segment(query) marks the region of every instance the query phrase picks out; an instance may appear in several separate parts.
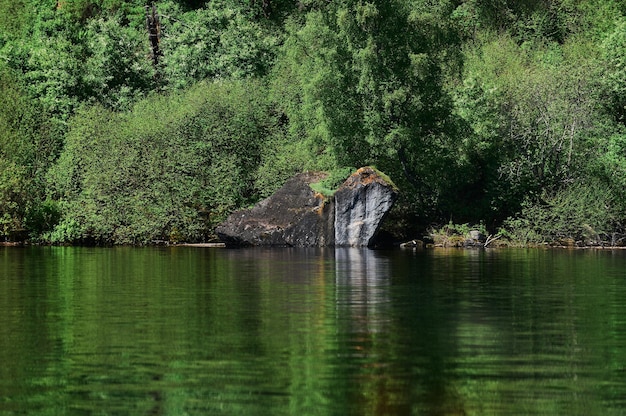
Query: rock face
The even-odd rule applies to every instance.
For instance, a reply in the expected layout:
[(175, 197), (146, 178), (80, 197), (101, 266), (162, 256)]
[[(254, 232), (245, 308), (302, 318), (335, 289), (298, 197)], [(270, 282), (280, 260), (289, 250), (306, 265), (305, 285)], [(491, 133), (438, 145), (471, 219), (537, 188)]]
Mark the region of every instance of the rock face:
[(216, 232), (222, 241), (231, 246), (243, 245), (264, 246), (294, 246), (298, 247), (317, 246), (328, 246), (334, 244), (334, 233), (331, 228), (334, 217), (334, 211), (321, 194), (314, 193), (309, 184), (325, 179), (326, 174), (318, 172), (308, 172), (297, 175), (288, 181), (276, 193), (260, 202), (250, 209), (235, 212), (216, 228)]
[(347, 179), (331, 199), (313, 191), (309, 185), (325, 178), (327, 174), (319, 172), (309, 172), (297, 175), (288, 181), (275, 194), (260, 202), (251, 209), (238, 211), (230, 215), (226, 221), (217, 227), (216, 232), (221, 240), (230, 246), (249, 245), (311, 247), (334, 246), (352, 246), (357, 247), (370, 245), (383, 219), (392, 206), (397, 196), (395, 188), (378, 174), (374, 169), (366, 167), (358, 170)]
[(335, 213), (335, 245), (356, 247), (361, 246), (369, 246), (385, 216), (392, 207), (397, 197), (397, 193), (393, 186), (381, 177), (374, 169), (366, 167), (360, 169), (349, 177), (334, 195)]

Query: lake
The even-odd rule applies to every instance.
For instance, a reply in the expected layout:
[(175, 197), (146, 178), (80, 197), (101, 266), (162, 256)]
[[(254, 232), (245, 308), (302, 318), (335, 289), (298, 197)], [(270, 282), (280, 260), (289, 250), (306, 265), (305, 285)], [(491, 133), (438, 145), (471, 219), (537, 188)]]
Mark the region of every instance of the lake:
[(154, 248), (0, 247), (0, 415), (617, 415), (626, 414), (626, 251), (592, 250), (469, 250), (453, 249), (376, 251), (363, 249), (225, 249), (186, 247)]

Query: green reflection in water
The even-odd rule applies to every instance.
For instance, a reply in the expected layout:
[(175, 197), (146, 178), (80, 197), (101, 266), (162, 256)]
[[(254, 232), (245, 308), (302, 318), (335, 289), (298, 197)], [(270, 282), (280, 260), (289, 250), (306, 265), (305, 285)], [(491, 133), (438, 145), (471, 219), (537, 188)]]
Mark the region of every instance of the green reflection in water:
[(0, 414), (135, 414), (410, 415), (496, 415), (521, 414), (618, 415), (626, 409), (625, 361), (626, 335), (625, 256), (624, 252), (515, 250), (507, 251), (439, 250), (426, 252), (346, 250), (224, 250), (185, 248), (0, 248), (0, 361)]

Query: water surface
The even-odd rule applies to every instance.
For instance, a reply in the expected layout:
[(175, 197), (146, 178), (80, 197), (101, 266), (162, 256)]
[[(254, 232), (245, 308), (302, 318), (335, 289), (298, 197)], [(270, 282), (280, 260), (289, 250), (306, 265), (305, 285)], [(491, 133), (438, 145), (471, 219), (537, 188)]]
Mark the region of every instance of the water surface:
[(354, 249), (283, 249), (137, 248), (3, 247), (0, 252), (0, 415), (353, 415), (626, 415), (626, 252), (620, 251), (469, 250), (377, 251)]

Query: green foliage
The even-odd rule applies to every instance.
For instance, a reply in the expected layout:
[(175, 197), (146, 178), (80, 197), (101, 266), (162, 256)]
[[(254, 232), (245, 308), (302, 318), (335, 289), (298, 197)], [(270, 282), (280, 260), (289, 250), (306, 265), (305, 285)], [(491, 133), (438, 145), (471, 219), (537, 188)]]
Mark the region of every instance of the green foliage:
[(35, 39), (22, 46), (29, 51), (24, 64), (26, 68), (24, 78), (28, 87), (28, 92), (30, 96), (40, 101), (45, 111), (51, 114), (60, 122), (66, 122), (78, 104), (79, 100), (80, 81), (82, 74), (81, 48), (62, 36), (53, 38), (45, 38)]
[(622, 0), (563, 0), (545, 1), (527, 0), (505, 1), (491, 1), (469, 0), (461, 3), (454, 12), (453, 16), (458, 22), (466, 36), (470, 37), (475, 35), (477, 31), (486, 30), (501, 34), (508, 33), (519, 44), (526, 42), (534, 42), (538, 40), (560, 43), (564, 43), (568, 37), (578, 34), (594, 37), (600, 35), (610, 29), (616, 16), (623, 15), (625, 5)]
[(435, 228), (431, 229), (431, 234), (436, 235), (442, 235), (451, 236), (455, 235), (464, 236), (468, 234), (470, 230), (475, 229), (475, 228), (470, 226), (468, 223), (462, 224), (456, 224), (451, 221), (449, 223), (439, 228)]
[(24, 220), (24, 227), (28, 230), (31, 237), (35, 241), (43, 237), (44, 241), (50, 239), (46, 234), (51, 231), (59, 223), (61, 215), (59, 205), (55, 200), (47, 199), (42, 202), (40, 202), (35, 205), (26, 212)]
[(319, 193), (327, 197), (332, 197), (339, 187), (350, 175), (356, 171), (356, 168), (350, 167), (335, 169), (329, 172), (327, 177), (319, 182), (310, 184), (310, 186), (314, 191)]
[(94, 101), (113, 109), (128, 109), (136, 99), (156, 88), (155, 78), (155, 70), (150, 60), (146, 59), (145, 43), (147, 38), (144, 33), (130, 27), (121, 25), (121, 16), (115, 16), (107, 19), (93, 19), (86, 26), (86, 35), (87, 59), (82, 64), (83, 74), (80, 81), (79, 93), (82, 101)]
[[(294, 174), (308, 169), (342, 173), (341, 167), (375, 165), (391, 175), (403, 191), (393, 213), (397, 227), (417, 233), (416, 227), (451, 220), (462, 223), (486, 222), (494, 230), (506, 219), (512, 230), (535, 229), (515, 223), (536, 215), (551, 225), (536, 234), (553, 238), (578, 232), (557, 223), (551, 215), (568, 215), (560, 202), (579, 194), (586, 198), (584, 188), (604, 184), (611, 215), (591, 226), (595, 231), (621, 227), (626, 215), (626, 147), (623, 142), (626, 113), (624, 0), (487, 1), (415, 0), (368, 1), (282, 0), (164, 0), (156, 3), (161, 22), (159, 65), (153, 65), (145, 22), (145, 2), (114, 0), (0, 0), (0, 97), (1, 237), (29, 234), (60, 242), (73, 241), (144, 243), (156, 239), (208, 239), (213, 225), (228, 213), (268, 195)], [(337, 184), (319, 184), (330, 193)]]
[(598, 158), (595, 161), (593, 172), (594, 176), (603, 181), (605, 187), (611, 189), (616, 213), (615, 215), (616, 221), (615, 227), (617, 231), (621, 231), (624, 223), (624, 216), (623, 214), (626, 210), (626, 135), (623, 129), (616, 131), (611, 134), (608, 131), (609, 138), (605, 147)]
[(161, 46), (164, 55), (162, 69), (168, 85), (174, 88), (185, 88), (202, 79), (245, 78), (251, 76), (260, 76), (267, 73), (272, 62), (278, 40), (278, 36), (262, 24), (250, 18), (243, 3), (224, 1), (212, 1), (203, 8), (184, 13), (176, 4), (166, 3), (160, 6), (165, 34)]
[(455, 100), (456, 111), (471, 128), (471, 132), (464, 140), (461, 153), (467, 162), (477, 167), (482, 179), (487, 182), (484, 194), (477, 196), (496, 218), (504, 213), (511, 216), (524, 198), (536, 198), (544, 192), (553, 193), (574, 182), (589, 175), (589, 168), (595, 158), (600, 156), (604, 145), (606, 119), (599, 111), (598, 63), (593, 50), (586, 44), (569, 44), (561, 47), (551, 44), (536, 47), (530, 51), (517, 45), (509, 36), (502, 36), (467, 51), (463, 86), (457, 89)]
[(145, 24), (145, 14), (144, 7), (147, 3), (142, 0), (58, 0), (52, 3), (59, 17), (70, 23), (82, 25), (88, 23), (91, 19), (106, 18), (116, 15), (124, 18), (121, 23), (125, 26), (130, 26), (136, 29), (143, 28)]
[(553, 194), (544, 194), (541, 202), (536, 202), (529, 199), (525, 200), (520, 214), (514, 218), (510, 218), (503, 224), (510, 238), (522, 244), (559, 243), (570, 241), (587, 245), (592, 244), (600, 244), (613, 229), (620, 214), (620, 207), (615, 202), (615, 198), (611, 189), (602, 183), (577, 183)]
[(61, 204), (64, 219), (51, 236), (57, 241), (72, 241), (141, 244), (156, 240), (184, 239), (188, 241), (204, 240), (211, 237), (212, 227), (234, 209), (257, 199), (254, 178), (260, 158), (260, 144), (266, 133), (267, 107), (262, 98), (261, 85), (250, 82), (222, 82), (211, 84), (199, 84), (185, 93), (151, 97), (138, 103), (129, 113), (117, 114), (97, 106), (81, 111), (72, 121), (65, 150), (50, 176)]
[(605, 76), (602, 77), (604, 89), (608, 97), (606, 104), (607, 109), (617, 122), (626, 125), (626, 19), (622, 19), (611, 33), (606, 38), (602, 44), (602, 47), (607, 65)]
[(332, 169), (334, 165), (328, 161), (324, 155), (317, 154), (317, 147), (308, 140), (295, 140), (285, 131), (285, 127), (279, 123), (269, 126), (269, 134), (264, 138), (263, 143), (260, 147), (260, 161), (255, 177), (255, 187), (258, 191), (261, 198), (269, 196), (291, 177), (304, 171), (323, 171)]
[(305, 137), (317, 146), (320, 154), (328, 155), (333, 167), (375, 165), (413, 188), (412, 197), (428, 205), (426, 194), (438, 193), (427, 184), (440, 184), (438, 177), (445, 174), (445, 167), (451, 159), (450, 154), (450, 102), (443, 90), (442, 69), (445, 51), (453, 50), (454, 32), (445, 19), (446, 7), (429, 8), (423, 2), (383, 1), (360, 2), (348, 1), (321, 6), (314, 2), (308, 4), (311, 8), (304, 18), (288, 21), (286, 40), (277, 64), (275, 76), (290, 83), (291, 89), (278, 85), (284, 99), (283, 108), (290, 121), (291, 133), (299, 138)]
[[(145, 57), (147, 37), (143, 26), (130, 26), (129, 18), (137, 19), (130, 11), (137, 12), (137, 7), (124, 7), (105, 3), (75, 1), (77, 2), (60, 2), (58, 8), (42, 9), (29, 28), (28, 35), (0, 46), (0, 53), (9, 67), (21, 73), (28, 95), (41, 103), (42, 107), (62, 128), (80, 103), (87, 101), (102, 103), (113, 108), (121, 108), (138, 95), (154, 88), (153, 69)], [(138, 7), (141, 13), (143, 23), (143, 7)], [(108, 10), (117, 10), (117, 14), (108, 12)], [(98, 18), (101, 13), (107, 18)]]
[(7, 69), (0, 70), (0, 130), (0, 216), (1, 220), (0, 237), (10, 237), (17, 234), (21, 234), (30, 227), (25, 218), (31, 208), (37, 205), (45, 193), (45, 173), (60, 151), (60, 145), (55, 128), (49, 124), (37, 103), (29, 100), (15, 73)]
[(449, 223), (438, 228), (436, 227), (431, 227), (428, 232), (430, 237), (436, 245), (446, 247), (460, 247), (465, 245), (470, 236), (470, 232), (475, 230), (486, 236), (489, 234), (484, 224), (468, 224), (470, 223), (457, 224), (450, 221)]
[(5, 159), (0, 157), (0, 237), (5, 239), (10, 238), (24, 231), (24, 226), (23, 221), (24, 215), (24, 211), (23, 207), (28, 197), (26, 192), (28, 188), (28, 180), (25, 174), (25, 169)]
[(0, 15), (0, 45), (3, 37), (18, 37), (23, 34), (24, 31), (27, 26), (30, 16), (28, 4), (28, 0), (0, 0), (0, 9), (2, 12)]

